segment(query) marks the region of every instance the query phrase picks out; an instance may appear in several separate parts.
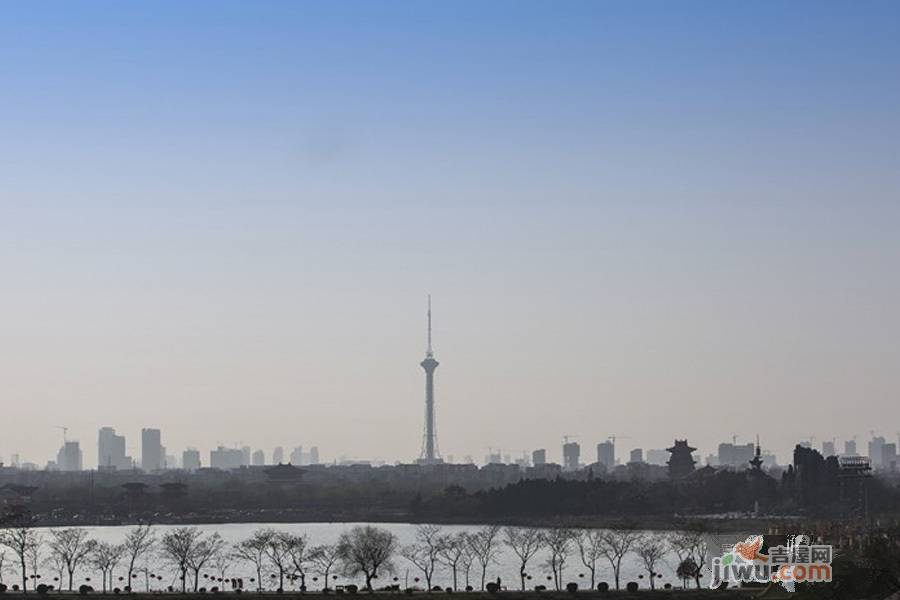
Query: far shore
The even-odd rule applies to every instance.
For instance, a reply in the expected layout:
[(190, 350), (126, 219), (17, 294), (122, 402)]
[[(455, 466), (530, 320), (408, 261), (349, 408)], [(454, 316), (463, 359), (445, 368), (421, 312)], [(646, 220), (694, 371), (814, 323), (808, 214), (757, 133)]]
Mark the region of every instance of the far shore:
[(181, 515), (167, 514), (139, 515), (129, 519), (115, 519), (82, 515), (69, 517), (47, 518), (37, 515), (36, 525), (49, 527), (68, 526), (127, 526), (150, 522), (160, 525), (209, 525), (271, 523), (292, 524), (315, 523), (429, 523), (441, 525), (467, 525), (476, 526), (497, 524), (510, 526), (592, 528), (597, 529), (622, 527), (651, 530), (672, 531), (697, 528), (712, 532), (742, 532), (765, 533), (771, 526), (802, 522), (799, 517), (774, 517), (730, 516), (726, 517), (654, 515), (630, 516), (605, 516), (601, 515), (552, 517), (459, 519), (435, 517), (419, 518), (404, 512), (358, 511), (339, 513), (312, 513), (305, 511), (236, 511)]

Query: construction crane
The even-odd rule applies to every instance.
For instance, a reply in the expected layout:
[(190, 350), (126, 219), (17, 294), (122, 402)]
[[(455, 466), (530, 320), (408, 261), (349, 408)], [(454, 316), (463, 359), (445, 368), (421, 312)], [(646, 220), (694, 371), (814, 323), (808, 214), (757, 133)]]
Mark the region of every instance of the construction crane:
[(67, 437), (68, 430), (69, 428), (65, 426), (61, 426), (57, 425), (56, 428), (62, 430), (63, 434), (63, 440), (66, 444), (68, 440)]
[(615, 445), (617, 439), (621, 438), (624, 439), (630, 439), (630, 436), (626, 436), (616, 435), (615, 434), (608, 436), (608, 440), (614, 445)]
[(570, 439), (576, 439), (581, 436), (570, 434), (565, 434), (562, 436), (563, 442), (564, 444), (568, 444)]

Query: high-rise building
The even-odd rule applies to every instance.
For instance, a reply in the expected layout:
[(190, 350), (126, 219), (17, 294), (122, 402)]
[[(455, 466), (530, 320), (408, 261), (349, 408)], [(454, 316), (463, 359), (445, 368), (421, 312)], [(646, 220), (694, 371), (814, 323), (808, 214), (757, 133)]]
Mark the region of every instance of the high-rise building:
[(532, 464), (535, 466), (543, 465), (546, 464), (546, 449), (537, 449), (532, 452)]
[(870, 461), (873, 469), (881, 469), (883, 466), (883, 447), (885, 443), (885, 438), (878, 436), (876, 436), (869, 442), (868, 447)]
[(429, 294), (428, 299), (427, 322), (427, 347), (425, 359), (420, 364), (425, 371), (426, 376), (425, 397), (425, 427), (422, 452), (419, 462), (423, 464), (434, 464), (443, 462), (438, 455), (436, 433), (434, 387), (434, 373), (439, 364), (434, 358), (432, 346), (432, 329), (431, 298)]
[(598, 444), (597, 447), (597, 462), (604, 465), (607, 470), (612, 470), (615, 466), (615, 447), (613, 441), (606, 441)]
[(243, 446), (241, 449), (241, 457), (242, 455), (241, 462), (242, 466), (250, 466), (252, 459), (252, 450), (250, 446)]
[(309, 465), (316, 465), (320, 464), (319, 450), (317, 446), (311, 446), (309, 453)]
[(284, 451), (282, 446), (278, 446), (274, 448), (272, 456), (272, 460), (274, 465), (282, 464), (284, 460)]
[(663, 449), (649, 449), (646, 454), (648, 464), (660, 466), (666, 466), (669, 458), (669, 453)]
[(563, 469), (567, 471), (572, 471), (577, 470), (580, 466), (580, 445), (576, 442), (566, 442), (563, 446)]
[(220, 445), (217, 449), (210, 451), (210, 466), (215, 469), (228, 470), (237, 469), (241, 467), (242, 461), (242, 453), (240, 449), (234, 448), (227, 448)]
[(78, 441), (64, 441), (64, 445), (59, 450), (56, 463), (59, 470), (64, 471), (81, 471), (83, 467), (83, 459), (82, 452)]
[(98, 433), (98, 469), (103, 470), (127, 470), (133, 468), (132, 458), (126, 455), (126, 440), (124, 436), (117, 435), (112, 427), (102, 427)]
[(163, 469), (165, 456), (161, 441), (161, 433), (159, 429), (147, 428), (143, 428), (141, 438), (142, 442), (141, 449), (141, 468), (145, 471), (151, 472)]
[(844, 454), (848, 456), (857, 456), (857, 446), (855, 440), (846, 440), (844, 446)]
[(885, 443), (882, 447), (882, 455), (881, 468), (886, 471), (896, 471), (898, 458), (897, 455), (897, 445), (894, 443)]
[(643, 463), (643, 450), (640, 448), (636, 448), (631, 451), (629, 461), (631, 463)]
[(296, 466), (300, 466), (304, 464), (304, 457), (303, 453), (302, 446), (298, 446), (293, 449), (290, 455), (290, 464)]
[(755, 457), (755, 445), (751, 443), (746, 444), (720, 443), (718, 447), (718, 466), (729, 467), (741, 470), (746, 470), (748, 463)]
[(252, 455), (252, 466), (261, 466), (265, 465), (265, 454), (263, 450), (257, 449)]
[(823, 441), (822, 446), (822, 453), (825, 458), (836, 455), (835, 449), (835, 445), (834, 441)]
[(200, 452), (196, 449), (190, 448), (183, 451), (182, 456), (182, 467), (184, 470), (193, 471), (200, 469), (201, 465)]

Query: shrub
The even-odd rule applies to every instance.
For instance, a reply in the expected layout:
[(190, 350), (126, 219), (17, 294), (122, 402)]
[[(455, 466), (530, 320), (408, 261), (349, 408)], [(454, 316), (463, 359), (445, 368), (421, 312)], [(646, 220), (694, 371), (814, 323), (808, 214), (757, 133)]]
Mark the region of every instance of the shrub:
[(577, 592), (578, 590), (578, 584), (574, 582), (570, 582), (566, 584), (566, 591), (573, 594)]
[(499, 592), (500, 587), (497, 583), (493, 582), (491, 582), (486, 585), (486, 589), (488, 593), (493, 594), (495, 594)]
[(597, 590), (602, 593), (608, 592), (609, 590), (609, 584), (606, 582), (600, 582), (597, 586)]
[(637, 583), (632, 581), (633, 582), (629, 582), (626, 586), (626, 590), (629, 592), (633, 593), (638, 591), (639, 587)]

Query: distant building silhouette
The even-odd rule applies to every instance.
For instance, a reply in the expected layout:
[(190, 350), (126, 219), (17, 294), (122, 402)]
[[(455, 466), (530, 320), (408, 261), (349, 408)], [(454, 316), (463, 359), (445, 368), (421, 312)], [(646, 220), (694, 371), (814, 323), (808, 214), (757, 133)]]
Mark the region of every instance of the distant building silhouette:
[(537, 449), (532, 452), (532, 462), (533, 466), (539, 466), (543, 465), (547, 463), (546, 456), (546, 449)]
[(282, 446), (278, 446), (274, 448), (272, 456), (272, 460), (275, 465), (283, 463), (284, 459), (284, 450)]
[(885, 471), (895, 472), (897, 469), (897, 445), (894, 443), (886, 443), (882, 445), (882, 451), (881, 468)]
[(566, 471), (574, 471), (578, 469), (580, 465), (580, 445), (576, 442), (568, 442), (563, 444), (563, 469)]
[(265, 454), (263, 450), (259, 449), (252, 453), (252, 466), (261, 466), (265, 465)]
[(646, 454), (646, 461), (648, 464), (660, 466), (666, 466), (669, 458), (669, 453), (663, 449), (649, 449)]
[(58, 470), (72, 472), (81, 471), (83, 467), (83, 455), (78, 441), (64, 441), (63, 445), (60, 449), (57, 455), (57, 459), (56, 463)]
[(290, 455), (289, 463), (296, 466), (304, 465), (304, 459), (303, 450), (302, 446), (298, 446), (293, 449)]
[(164, 469), (164, 450), (161, 444), (161, 434), (160, 429), (146, 428), (142, 430), (141, 438), (142, 442), (141, 449), (141, 468), (148, 472)]
[(317, 446), (311, 446), (309, 453), (309, 465), (316, 465), (320, 464), (319, 450)]
[(834, 441), (823, 441), (822, 446), (822, 453), (824, 457), (836, 456), (835, 445)]
[(241, 449), (241, 466), (250, 466), (252, 459), (252, 450), (250, 446), (243, 446)]
[(182, 452), (182, 467), (184, 470), (193, 471), (200, 469), (201, 465), (200, 453), (198, 450), (189, 448)]
[(615, 466), (615, 447), (613, 441), (605, 441), (598, 444), (596, 449), (597, 453), (597, 462), (604, 465), (609, 473)]
[(218, 448), (210, 452), (210, 466), (215, 469), (228, 470), (237, 469), (241, 467), (242, 461), (242, 453), (240, 449), (219, 446)]
[(102, 427), (98, 433), (98, 469), (121, 470), (127, 470), (133, 468), (133, 462), (130, 456), (126, 456), (126, 440), (124, 436), (117, 435), (112, 427)]
[(847, 456), (857, 456), (857, 446), (855, 440), (846, 440), (844, 446), (844, 454)]
[(883, 448), (885, 444), (885, 437), (877, 436), (872, 438), (868, 445), (868, 453), (872, 468), (879, 471), (883, 466)]
[(635, 449), (631, 450), (629, 460), (630, 463), (634, 464), (639, 463), (643, 463), (643, 451), (640, 447)]
[(695, 461), (691, 455), (696, 449), (688, 445), (686, 440), (675, 440), (674, 446), (667, 449), (670, 454), (668, 465), (668, 470), (670, 478), (677, 479), (690, 475), (695, 469)]
[(718, 446), (717, 462), (719, 466), (732, 468), (740, 470), (746, 469), (749, 461), (754, 457), (755, 451), (755, 447), (753, 443), (744, 444), (724, 443), (720, 443)]

